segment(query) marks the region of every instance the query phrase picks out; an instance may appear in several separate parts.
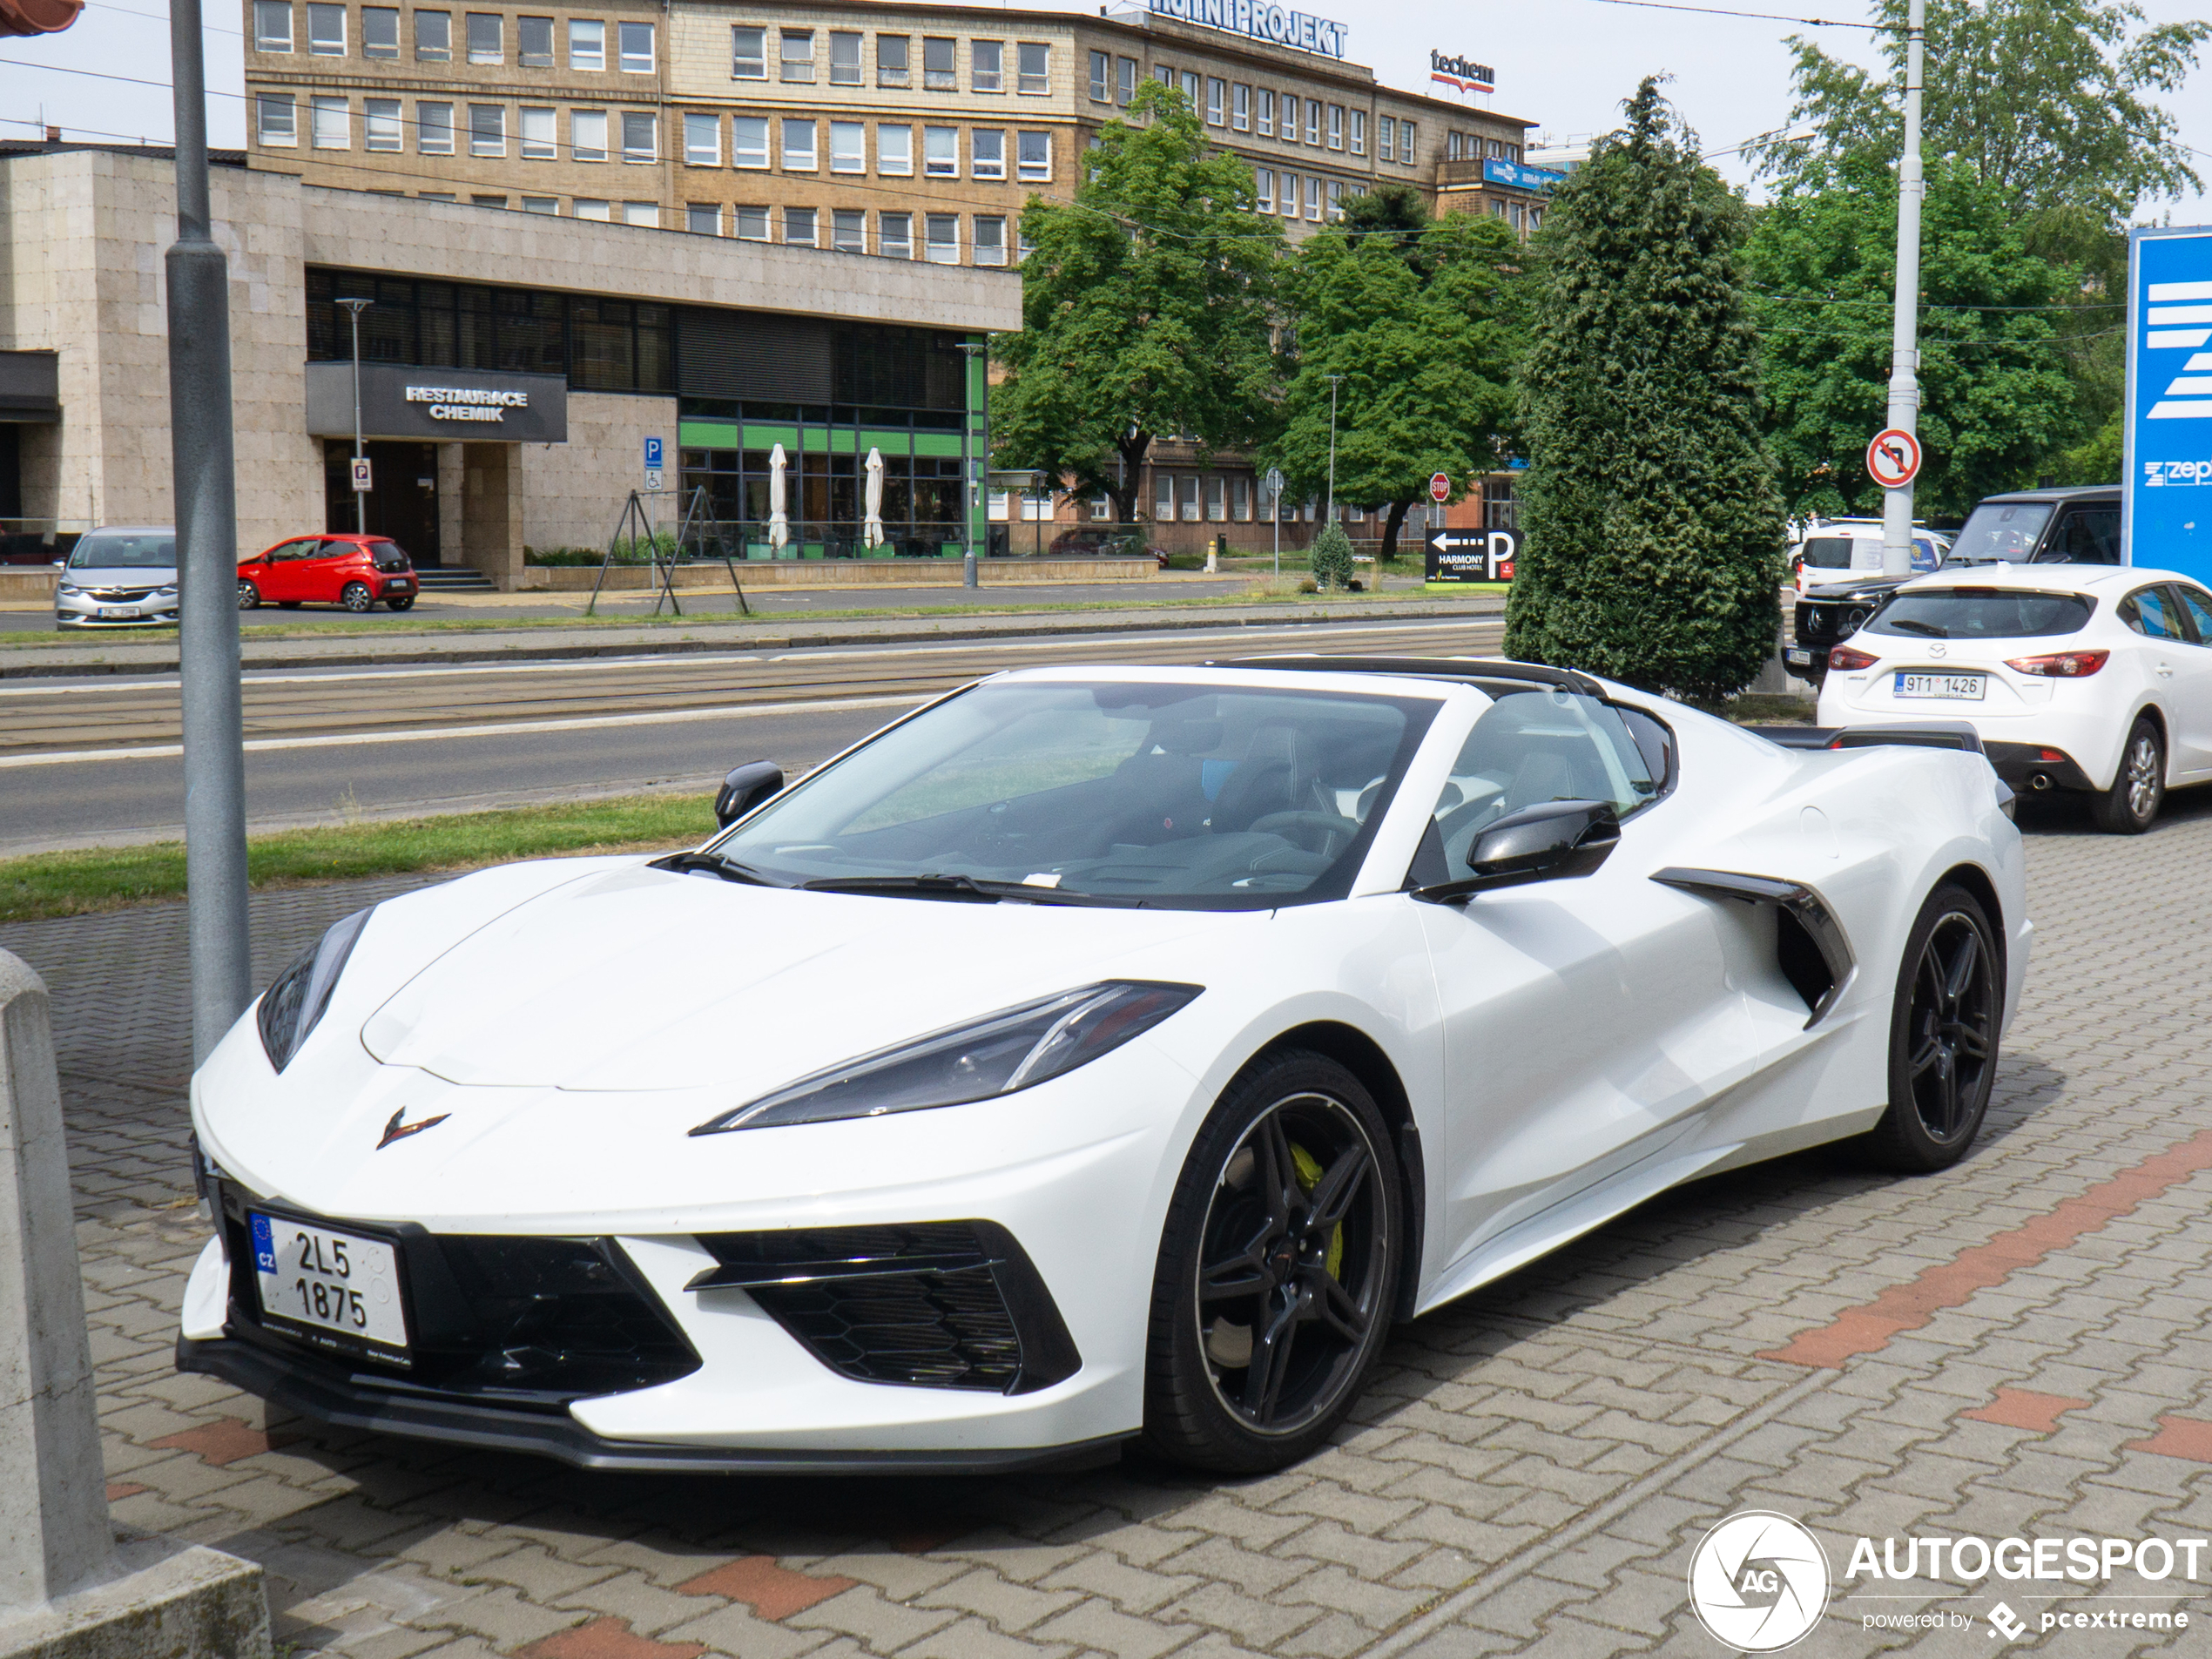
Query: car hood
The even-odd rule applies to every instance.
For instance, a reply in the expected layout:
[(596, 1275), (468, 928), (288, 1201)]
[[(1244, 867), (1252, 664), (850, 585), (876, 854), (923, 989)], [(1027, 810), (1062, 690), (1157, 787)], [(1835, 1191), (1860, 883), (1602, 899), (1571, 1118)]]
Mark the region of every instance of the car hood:
[(636, 865), (563, 885), (504, 912), (447, 949), (376, 1006), (361, 1026), (361, 1042), (376, 1059), (469, 1085), (534, 1086), (585, 1091), (686, 1089), (719, 1083), (765, 1088), (898, 1042), (1074, 986), (1116, 976), (1174, 978), (1165, 946), (1249, 917), (1008, 903), (985, 904), (799, 892), (738, 885)]
[(81, 587), (118, 588), (124, 587), (152, 589), (176, 584), (179, 577), (175, 568), (152, 567), (92, 567), (84, 569), (67, 568), (56, 573), (60, 583)]
[(1801, 597), (1801, 602), (1842, 601), (1887, 595), (1914, 577), (1909, 576), (1874, 576), (1821, 583), (1808, 590)]

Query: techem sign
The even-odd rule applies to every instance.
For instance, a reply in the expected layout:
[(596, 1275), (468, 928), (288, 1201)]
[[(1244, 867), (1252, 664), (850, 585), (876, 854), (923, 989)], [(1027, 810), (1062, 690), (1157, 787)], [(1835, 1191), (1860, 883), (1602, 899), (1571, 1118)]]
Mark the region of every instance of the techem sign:
[(1432, 81), (1447, 84), (1463, 93), (1469, 91), (1489, 93), (1494, 91), (1495, 74), (1490, 67), (1458, 56), (1450, 56), (1431, 49)]
[(1150, 12), (1339, 59), (1345, 56), (1346, 25), (1260, 0), (1149, 0)]
[(2177, 570), (2202, 581), (2212, 579), (2212, 226), (2130, 231), (2130, 298), (2124, 472), (2123, 559), (2128, 563)]

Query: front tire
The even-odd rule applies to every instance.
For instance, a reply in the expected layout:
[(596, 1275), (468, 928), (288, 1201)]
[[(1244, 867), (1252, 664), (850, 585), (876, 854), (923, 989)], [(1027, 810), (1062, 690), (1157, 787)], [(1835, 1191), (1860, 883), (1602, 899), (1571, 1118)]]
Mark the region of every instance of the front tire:
[(2092, 798), (2091, 814), (2099, 829), (2111, 833), (2140, 834), (2150, 829), (2162, 803), (2165, 783), (2164, 743), (2155, 721), (2139, 716), (2130, 732), (2111, 787)]
[(347, 610), (357, 614), (364, 614), (373, 610), (375, 602), (374, 593), (365, 583), (354, 582), (347, 583), (341, 591), (341, 603)]
[(258, 588), (251, 581), (240, 580), (237, 585), (237, 596), (238, 608), (240, 611), (249, 611), (259, 608), (262, 602)]
[(1369, 1093), (1348, 1069), (1319, 1054), (1295, 1050), (1261, 1059), (1231, 1084), (1195, 1139), (1170, 1206), (1156, 1271), (1147, 1356), (1144, 1438), (1154, 1452), (1175, 1462), (1228, 1473), (1263, 1473), (1298, 1461), (1322, 1446), (1356, 1402), (1386, 1339), (1400, 1271), (1404, 1190), (1388, 1129)]
[(1868, 1151), (1882, 1166), (1905, 1173), (1931, 1173), (1957, 1162), (1972, 1145), (1986, 1113), (1997, 1063), (2004, 997), (2002, 967), (1993, 927), (1979, 901), (1966, 888), (1946, 882), (1932, 892), (1913, 924), (1902, 957), (1891, 1021), (1888, 1109), (1865, 1142)]

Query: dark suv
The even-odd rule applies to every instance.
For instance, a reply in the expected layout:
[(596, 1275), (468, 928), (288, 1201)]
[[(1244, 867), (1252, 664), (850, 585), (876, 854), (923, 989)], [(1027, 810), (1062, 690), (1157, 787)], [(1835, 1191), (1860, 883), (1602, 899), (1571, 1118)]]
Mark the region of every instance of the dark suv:
[[(1961, 566), (1999, 563), (2118, 563), (2121, 560), (2121, 488), (2115, 485), (2027, 490), (1993, 496), (1978, 503), (1939, 567), (1947, 572)], [(1830, 648), (1856, 631), (1909, 577), (1870, 576), (1857, 581), (1825, 586), (1797, 601), (1792, 644), (1784, 650), (1785, 661), (1793, 674), (1816, 680), (1826, 671)]]

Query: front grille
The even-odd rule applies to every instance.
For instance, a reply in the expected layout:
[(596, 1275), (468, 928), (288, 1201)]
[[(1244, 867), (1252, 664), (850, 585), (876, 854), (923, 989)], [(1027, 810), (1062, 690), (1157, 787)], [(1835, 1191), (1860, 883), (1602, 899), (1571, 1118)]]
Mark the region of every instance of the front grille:
[(370, 1357), (329, 1354), (260, 1324), (245, 1194), (224, 1182), (221, 1208), (233, 1274), (229, 1321), (233, 1334), (283, 1348), (301, 1364), (334, 1368), (356, 1383), (556, 1410), (575, 1399), (644, 1388), (690, 1374), (702, 1362), (613, 1239), (493, 1235), (432, 1235), (418, 1226), (364, 1225), (360, 1231), (392, 1238), (398, 1247), (412, 1322), (411, 1364), (398, 1366)]
[(833, 1370), (858, 1381), (1022, 1394), (1049, 1386), (1076, 1372), (1081, 1358), (1041, 1278), (1010, 1232), (992, 1222), (966, 1221), (705, 1236), (699, 1239), (720, 1264), (691, 1281), (693, 1291), (740, 1287), (792, 1337)]
[(149, 588), (132, 589), (96, 589), (84, 590), (88, 597), (97, 601), (108, 604), (135, 603), (148, 597), (155, 590)]
[(1850, 637), (1871, 617), (1875, 607), (1864, 602), (1856, 604), (1831, 604), (1803, 603), (1797, 607), (1794, 635), (1798, 644), (1831, 643)]

